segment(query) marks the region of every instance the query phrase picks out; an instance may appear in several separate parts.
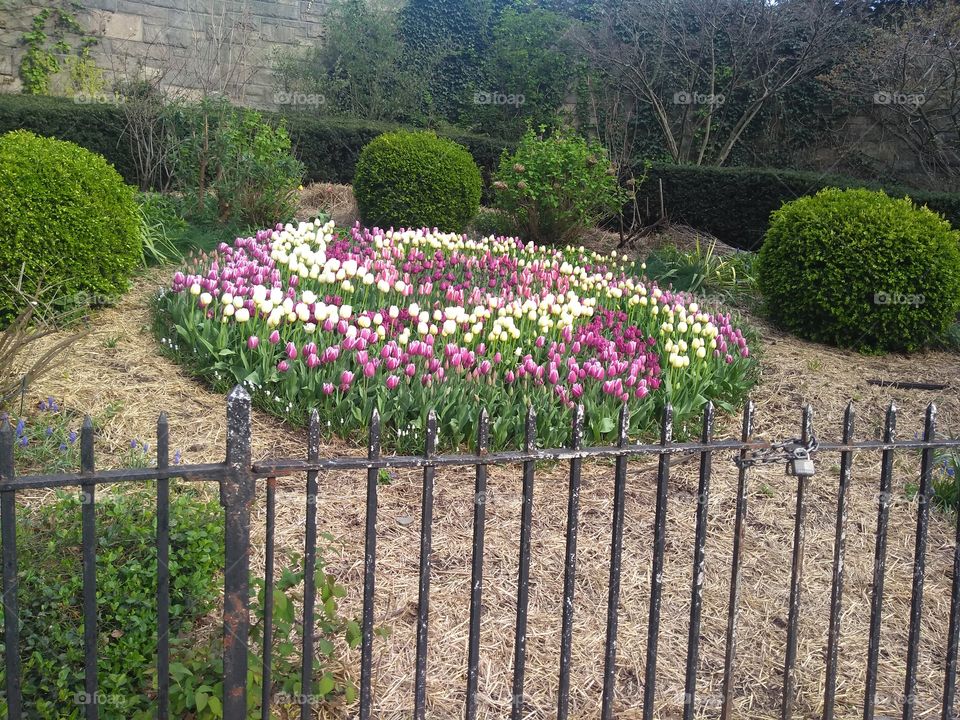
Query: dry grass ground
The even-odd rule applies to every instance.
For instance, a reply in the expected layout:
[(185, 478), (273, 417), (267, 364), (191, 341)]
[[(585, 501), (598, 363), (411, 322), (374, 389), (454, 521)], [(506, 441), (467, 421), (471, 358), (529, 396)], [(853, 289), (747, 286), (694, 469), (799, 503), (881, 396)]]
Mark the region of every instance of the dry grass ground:
[[(102, 465), (118, 459), (131, 437), (149, 438), (160, 409), (169, 413), (172, 443), (188, 463), (222, 460), (225, 440), (224, 401), (159, 354), (150, 329), (149, 299), (169, 273), (148, 274), (119, 306), (97, 313), (95, 333), (86, 338), (26, 397), (29, 404), (53, 394), (64, 407), (96, 414), (117, 410), (101, 429), (97, 443)], [(887, 402), (900, 406), (899, 435), (909, 437), (921, 428), (926, 403), (938, 402), (940, 431), (946, 434), (960, 425), (960, 355), (933, 352), (911, 356), (868, 357), (801, 342), (763, 326), (762, 379), (755, 392), (757, 436), (778, 440), (798, 435), (802, 402), (814, 404), (816, 433), (824, 440), (839, 439), (843, 408), (850, 398), (857, 405), (857, 438), (878, 438)], [(779, 718), (796, 484), (777, 466), (752, 472), (750, 479), (735, 689), (735, 718)], [(412, 706), (421, 478), (402, 471), (380, 490), (375, 621), (392, 633), (376, 640), (373, 685), (376, 718), (410, 717)], [(473, 498), (471, 473), (437, 472), (427, 700), (429, 717), (450, 718), (463, 714)], [(510, 706), (520, 500), (520, 468), (491, 470), (487, 515), (480, 676), (480, 718), (505, 717)], [(526, 701), (530, 719), (555, 714), (566, 497), (567, 468), (556, 465), (538, 469), (534, 504)], [(608, 578), (613, 469), (609, 464), (587, 463), (580, 498), (580, 529), (571, 691), (571, 718), (598, 717)], [(627, 486), (617, 679), (617, 718), (641, 717), (656, 471), (650, 460), (636, 460), (630, 467)], [(832, 565), (838, 458), (820, 454), (809, 494), (795, 717), (819, 717), (824, 683), (824, 654)], [(849, 500), (846, 576), (836, 716), (859, 717), (863, 689), (879, 471), (879, 454), (857, 456)], [(656, 703), (658, 718), (678, 718), (682, 711), (697, 463), (678, 464), (670, 481), (666, 564)], [(917, 478), (918, 455), (904, 452), (896, 456), (895, 501), (891, 510), (878, 705), (880, 715), (897, 716), (903, 684), (916, 511), (904, 488)], [(718, 717), (736, 480), (732, 459), (719, 455), (714, 459), (698, 691), (698, 717)], [(916, 718), (934, 717), (942, 686), (953, 544), (951, 519), (936, 511), (931, 518)], [(345, 612), (359, 615), (363, 565), (364, 478), (358, 475), (320, 477), (319, 526), (339, 539), (340, 552), (330, 558), (331, 569), (348, 590)], [(293, 553), (302, 546), (305, 513), (303, 477), (278, 480), (278, 545)], [(305, 455), (305, 432), (255, 412), (255, 457)], [(883, 389), (866, 384), (868, 378), (939, 381), (949, 386), (943, 393)], [(262, 570), (265, 515), (262, 490), (254, 512), (255, 569)], [(722, 417), (716, 437), (737, 437), (740, 418)], [(340, 441), (322, 448), (326, 456), (363, 450)], [(349, 672), (357, 672), (358, 651), (344, 656)], [(353, 710), (321, 711), (332, 716), (351, 716)], [(23, 500), (41, 501), (41, 492)]]

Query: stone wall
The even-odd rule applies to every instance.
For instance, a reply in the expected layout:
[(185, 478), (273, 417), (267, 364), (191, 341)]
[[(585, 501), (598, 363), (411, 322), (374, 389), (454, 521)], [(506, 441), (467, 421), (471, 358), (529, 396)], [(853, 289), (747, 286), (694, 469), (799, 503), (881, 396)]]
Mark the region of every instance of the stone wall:
[[(143, 73), (161, 77), (164, 85), (190, 96), (210, 91), (224, 93), (239, 103), (260, 107), (274, 107), (277, 88), (271, 69), (276, 55), (313, 44), (324, 34), (326, 0), (81, 0), (83, 10), (75, 14), (81, 25), (99, 41), (92, 47), (91, 56), (109, 79)], [(26, 50), (20, 38), (40, 8), (58, 4), (53, 0), (0, 0), (0, 91), (13, 92), (20, 90), (19, 67)]]

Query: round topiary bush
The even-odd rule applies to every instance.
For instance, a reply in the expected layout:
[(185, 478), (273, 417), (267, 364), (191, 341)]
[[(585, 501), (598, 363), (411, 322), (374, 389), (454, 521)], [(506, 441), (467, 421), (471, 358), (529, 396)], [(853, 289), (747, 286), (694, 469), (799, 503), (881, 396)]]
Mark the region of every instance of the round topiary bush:
[(960, 309), (960, 232), (952, 231), (949, 223), (930, 210), (913, 204), (909, 199), (894, 199), (879, 191), (827, 188), (814, 195), (791, 201), (773, 213), (759, 256), (758, 283), (772, 319), (780, 326), (804, 338), (865, 351), (919, 349), (944, 332)]
[(444, 231), (462, 231), (478, 212), (482, 185), (480, 171), (469, 152), (461, 145), (430, 132), (396, 131), (380, 135), (363, 148), (357, 162), (353, 187), (362, 220), (368, 226), (407, 228), (434, 227)]
[[(86, 302), (102, 303), (126, 291), (128, 279), (141, 258), (141, 238), (135, 192), (103, 157), (72, 143), (41, 137), (25, 131), (14, 131), (0, 137), (0, 260), (0, 282), (5, 286), (0, 293), (0, 327), (11, 320), (23, 298), (45, 288), (72, 306)], [(22, 294), (14, 292), (10, 284), (22, 279)]]

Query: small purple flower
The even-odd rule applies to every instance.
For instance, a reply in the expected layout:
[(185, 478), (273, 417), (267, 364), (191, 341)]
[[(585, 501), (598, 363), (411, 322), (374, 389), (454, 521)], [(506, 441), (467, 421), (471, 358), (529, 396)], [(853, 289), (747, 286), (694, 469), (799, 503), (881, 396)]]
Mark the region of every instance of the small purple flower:
[(19, 439), (19, 443), (21, 447), (27, 447), (29, 442), (28, 437), (25, 435)]
[(74, 431), (70, 431), (68, 437), (69, 442), (72, 444), (76, 442), (78, 436), (76, 432)]
[(181, 464), (182, 460), (182, 455), (180, 450), (175, 451), (174, 460), (174, 464), (177, 465)]
[(66, 452), (68, 448), (66, 444), (65, 443), (61, 443), (59, 447), (59, 450), (62, 452)]
[(54, 432), (52, 427), (47, 427), (45, 431), (45, 435), (48, 437), (52, 436), (53, 432)]
[(138, 441), (135, 439), (131, 439), (129, 445), (131, 449), (136, 449), (138, 445)]

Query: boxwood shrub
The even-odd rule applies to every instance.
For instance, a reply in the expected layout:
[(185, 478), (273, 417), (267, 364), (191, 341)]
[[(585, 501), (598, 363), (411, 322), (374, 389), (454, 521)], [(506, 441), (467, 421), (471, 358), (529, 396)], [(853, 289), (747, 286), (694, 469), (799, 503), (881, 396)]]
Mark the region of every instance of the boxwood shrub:
[(911, 350), (921, 348), (946, 330), (960, 309), (960, 232), (951, 230), (949, 223), (928, 209), (916, 206), (908, 199), (892, 198), (879, 190), (829, 188), (786, 204), (774, 213), (759, 254), (758, 283), (771, 318), (780, 326), (804, 338), (864, 351)]
[(434, 227), (448, 231), (462, 231), (477, 214), (481, 196), (482, 181), (480, 171), (469, 152), (463, 146), (430, 132), (396, 131), (379, 136), (364, 148), (358, 160), (353, 187), (361, 218), (366, 225), (383, 227)]
[(129, 277), (141, 260), (141, 235), (135, 192), (103, 157), (72, 143), (38, 136), (26, 131), (14, 131), (0, 137), (0, 228), (0, 281), (6, 286), (0, 294), (0, 324), (14, 316), (19, 299), (8, 284), (21, 278), (24, 292), (31, 295), (38, 287), (52, 288), (61, 297), (75, 297), (81, 293), (94, 300), (114, 298), (127, 290)]
[[(661, 181), (663, 186), (665, 209), (671, 220), (685, 223), (714, 235), (726, 244), (743, 249), (758, 249), (770, 222), (770, 215), (784, 203), (815, 193), (826, 187), (882, 189), (880, 185), (848, 177), (825, 175), (813, 172), (743, 167), (709, 167), (685, 165), (655, 164), (648, 171), (646, 181), (637, 189), (641, 215), (654, 220), (659, 214)], [(956, 227), (960, 227), (960, 193), (919, 191), (895, 184), (884, 184), (883, 189), (892, 197), (909, 197), (915, 202), (942, 214)]]

